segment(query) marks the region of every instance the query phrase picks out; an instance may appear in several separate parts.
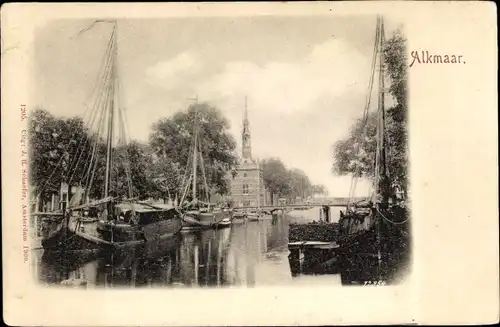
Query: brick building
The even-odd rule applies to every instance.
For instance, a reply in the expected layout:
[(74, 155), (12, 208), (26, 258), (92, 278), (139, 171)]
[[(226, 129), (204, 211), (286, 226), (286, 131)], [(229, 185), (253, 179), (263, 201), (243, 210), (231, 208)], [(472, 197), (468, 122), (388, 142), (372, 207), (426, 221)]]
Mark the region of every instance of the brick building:
[(251, 139), (246, 101), (245, 102), (245, 109), (243, 122), (242, 139), (242, 154), (240, 164), (236, 175), (231, 181), (231, 196), (235, 206), (239, 207), (246, 206), (265, 206), (267, 203), (267, 193), (264, 184), (262, 170), (260, 166), (259, 161), (252, 158), (251, 149)]

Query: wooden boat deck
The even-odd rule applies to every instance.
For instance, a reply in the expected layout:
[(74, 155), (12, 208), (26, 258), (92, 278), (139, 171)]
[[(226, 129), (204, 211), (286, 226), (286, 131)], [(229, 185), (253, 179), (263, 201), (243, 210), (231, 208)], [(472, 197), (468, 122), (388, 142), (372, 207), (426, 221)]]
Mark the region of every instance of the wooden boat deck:
[[(76, 219), (70, 219), (70, 230), (75, 233), (75, 235), (83, 239), (98, 245), (108, 247), (122, 247), (133, 246), (142, 244), (146, 243), (146, 240), (142, 239), (131, 240), (119, 242), (116, 242), (105, 240), (100, 236), (97, 230), (97, 225), (96, 221), (88, 220), (90, 221), (82, 221), (81, 227), (83, 227), (83, 231), (77, 229), (77, 223)], [(155, 239), (159, 240), (172, 237), (177, 233), (166, 233), (159, 235)]]
[[(102, 245), (113, 247), (120, 247), (133, 246), (142, 244), (146, 243), (146, 241), (142, 239), (141, 240), (137, 240), (121, 242), (113, 242), (107, 241), (89, 234), (77, 231), (75, 234), (80, 237), (89, 241), (97, 244)], [(159, 236), (158, 239), (162, 240), (163, 239), (167, 238), (172, 237), (176, 234), (173, 233), (167, 233)]]
[(288, 248), (292, 250), (302, 248), (327, 249), (335, 249), (339, 248), (339, 245), (335, 242), (330, 242), (310, 241), (300, 241), (298, 242), (294, 242), (288, 243)]

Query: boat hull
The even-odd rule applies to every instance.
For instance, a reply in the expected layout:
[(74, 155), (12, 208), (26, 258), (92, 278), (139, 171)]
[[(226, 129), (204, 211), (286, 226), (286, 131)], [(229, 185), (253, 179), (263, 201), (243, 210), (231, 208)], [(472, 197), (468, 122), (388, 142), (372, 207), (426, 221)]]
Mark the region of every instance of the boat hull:
[(231, 220), (232, 224), (242, 224), (246, 222), (247, 221), (246, 216), (247, 215), (234, 214)]
[(224, 218), (223, 220), (217, 223), (217, 227), (220, 228), (224, 227), (228, 227), (232, 224), (232, 220), (229, 218)]
[(152, 242), (156, 242), (161, 239), (171, 237), (179, 233), (182, 227), (182, 221), (180, 213), (173, 209), (163, 211), (159, 210), (152, 215), (157, 221), (142, 225), (134, 225), (123, 223), (117, 223), (95, 220), (84, 220), (77, 217), (70, 217), (68, 227), (63, 229), (56, 235), (59, 241), (49, 240), (43, 244), (44, 248), (54, 248), (54, 245), (61, 244), (66, 239), (78, 238), (79, 240), (77, 247), (88, 247), (89, 244), (96, 245), (100, 247), (115, 247), (134, 246), (140, 244)]
[(263, 216), (264, 215), (251, 213), (247, 215), (247, 219), (250, 221), (258, 221), (262, 220)]
[[(385, 219), (378, 214), (374, 217), (370, 215), (363, 218), (350, 216), (342, 218), (339, 222), (340, 226), (340, 234), (338, 240), (340, 248), (341, 282), (346, 285), (370, 283), (377, 282), (394, 283), (401, 273), (402, 269), (407, 268), (410, 250), (409, 223), (398, 223), (405, 221), (407, 212), (403, 211), (395, 213), (384, 213)], [(387, 217), (398, 224), (390, 223)]]
[(201, 229), (218, 228), (227, 227), (231, 225), (231, 213), (224, 211), (218, 212), (188, 212), (184, 213), (182, 220), (183, 220), (183, 229)]
[(64, 217), (62, 213), (53, 213), (55, 214), (47, 213), (34, 213), (31, 215), (35, 216), (35, 219), (39, 219), (41, 229), (40, 227), (41, 234), (39, 239), (42, 245), (60, 233), (64, 226)]

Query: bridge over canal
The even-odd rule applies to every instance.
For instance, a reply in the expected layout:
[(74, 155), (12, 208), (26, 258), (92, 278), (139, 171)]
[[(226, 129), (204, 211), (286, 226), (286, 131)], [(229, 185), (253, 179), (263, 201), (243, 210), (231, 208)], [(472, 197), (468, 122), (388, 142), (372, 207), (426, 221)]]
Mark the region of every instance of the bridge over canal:
[(292, 210), (308, 210), (314, 208), (322, 208), (320, 215), (323, 216), (326, 222), (330, 222), (331, 215), (330, 210), (331, 207), (346, 207), (350, 203), (352, 204), (368, 200), (368, 198), (357, 198), (351, 201), (347, 198), (336, 198), (320, 201), (317, 200), (311, 203), (293, 204), (269, 205), (263, 206), (250, 206), (238, 207), (232, 208), (236, 211), (251, 211), (260, 210), (270, 212), (271, 214), (275, 214), (279, 212), (283, 213), (283, 214)]
[(334, 199), (319, 200), (315, 200), (309, 203), (291, 204), (268, 205), (260, 206), (244, 206), (234, 207), (234, 210), (254, 210), (258, 209), (270, 211), (281, 210), (305, 210), (310, 209), (316, 207), (344, 207), (348, 205), (348, 203), (356, 203), (369, 200), (368, 198), (356, 198), (350, 201), (348, 198), (332, 198)]

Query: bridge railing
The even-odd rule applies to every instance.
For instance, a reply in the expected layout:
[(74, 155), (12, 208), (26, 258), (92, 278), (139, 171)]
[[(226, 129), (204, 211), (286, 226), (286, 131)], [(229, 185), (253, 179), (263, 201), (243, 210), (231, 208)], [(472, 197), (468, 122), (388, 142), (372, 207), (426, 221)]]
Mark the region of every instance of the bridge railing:
[(324, 201), (318, 201), (307, 203), (292, 204), (278, 205), (269, 205), (257, 207), (258, 206), (250, 206), (234, 207), (235, 210), (257, 210), (255, 209), (267, 210), (288, 209), (299, 208), (304, 209), (309, 208), (330, 206), (331, 207), (344, 207), (348, 205), (348, 203), (354, 203), (367, 200), (367, 198), (357, 198), (351, 201), (347, 198), (337, 198), (335, 199), (331, 199)]

